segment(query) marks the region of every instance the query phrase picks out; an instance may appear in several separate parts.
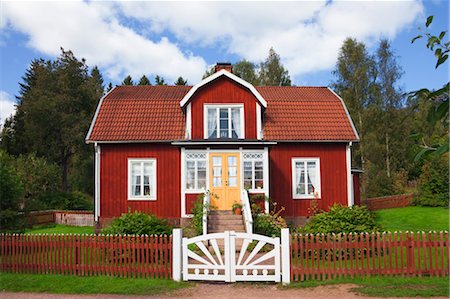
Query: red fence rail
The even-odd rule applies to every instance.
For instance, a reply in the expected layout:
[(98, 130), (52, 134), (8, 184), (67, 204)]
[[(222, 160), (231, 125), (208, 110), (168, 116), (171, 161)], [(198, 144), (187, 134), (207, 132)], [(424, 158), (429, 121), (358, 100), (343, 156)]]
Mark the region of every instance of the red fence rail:
[(368, 210), (376, 210), (394, 208), (406, 207), (411, 205), (413, 200), (414, 196), (413, 194), (402, 194), (398, 195), (388, 196), (383, 197), (373, 198), (366, 199), (362, 201), (362, 204), (367, 206)]
[(449, 275), (449, 241), (448, 232), (415, 233), (408, 232), (392, 233), (376, 233), (317, 235), (292, 235), (291, 244), (292, 259), (291, 264), (291, 281), (301, 281), (313, 279), (318, 280), (346, 277), (380, 275), (423, 276), (444, 276)]
[(66, 274), (87, 276), (100, 275), (107, 275), (125, 277), (150, 277), (171, 278), (172, 242), (172, 236), (133, 236), (91, 235), (51, 235), (1, 234), (0, 239), (0, 268), (2, 272), (58, 274)]

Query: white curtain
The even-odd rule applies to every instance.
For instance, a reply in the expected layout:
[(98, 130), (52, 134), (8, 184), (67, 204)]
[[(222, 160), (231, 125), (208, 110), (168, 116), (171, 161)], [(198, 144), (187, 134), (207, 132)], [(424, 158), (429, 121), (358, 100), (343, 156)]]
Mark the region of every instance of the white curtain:
[(307, 170), (308, 180), (311, 184), (313, 187), (313, 191), (314, 193), (317, 189), (316, 178), (316, 163), (314, 162), (308, 162), (307, 165)]
[(297, 162), (296, 165), (296, 177), (295, 175), (296, 181), (296, 185), (297, 193), (301, 194), (301, 183), (302, 185), (301, 179), (301, 175), (303, 171), (304, 167), (304, 166), (303, 162)]
[[(237, 138), (239, 138), (241, 137), (240, 117), (240, 108), (233, 108), (231, 109), (232, 115), (232, 129), (236, 132)], [(234, 137), (233, 135), (232, 137)]]
[(210, 109), (208, 109), (208, 137), (211, 138), (216, 138), (217, 136), (217, 110), (214, 108)]

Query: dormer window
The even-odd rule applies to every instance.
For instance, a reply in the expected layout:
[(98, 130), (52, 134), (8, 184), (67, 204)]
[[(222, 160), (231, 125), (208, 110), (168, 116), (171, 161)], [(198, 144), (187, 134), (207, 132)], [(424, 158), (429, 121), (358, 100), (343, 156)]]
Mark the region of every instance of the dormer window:
[(244, 109), (243, 105), (239, 104), (237, 105), (205, 105), (205, 110), (204, 131), (205, 139), (214, 139), (223, 138), (240, 139), (244, 138)]

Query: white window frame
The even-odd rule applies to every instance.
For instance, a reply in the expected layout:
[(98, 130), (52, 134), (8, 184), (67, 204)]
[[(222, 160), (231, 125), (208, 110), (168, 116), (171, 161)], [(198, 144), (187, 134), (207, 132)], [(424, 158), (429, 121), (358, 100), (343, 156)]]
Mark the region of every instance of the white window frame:
[(300, 162), (305, 163), (305, 191), (308, 190), (307, 187), (307, 182), (306, 178), (308, 177), (307, 171), (307, 162), (315, 162), (316, 164), (316, 175), (318, 188), (314, 191), (317, 192), (317, 200), (321, 198), (321, 179), (320, 162), (320, 158), (312, 158), (294, 157), (296, 158), (292, 158), (292, 177), (291, 175), (292, 183), (292, 197), (295, 199), (312, 199), (316, 198), (316, 197), (313, 193), (312, 195), (306, 194), (298, 194), (296, 191), (296, 177), (295, 167), (297, 162)]
[[(193, 153), (201, 153), (205, 155), (205, 158), (190, 158), (188, 159), (185, 154), (184, 165), (184, 174), (185, 180), (183, 188), (184, 188), (186, 194), (188, 194), (193, 193), (191, 194), (203, 193), (205, 192), (208, 186), (208, 154), (204, 151), (186, 151), (186, 154)], [(190, 160), (195, 162), (195, 167), (194, 182), (195, 188), (193, 189), (188, 189), (187, 186), (187, 164)], [(205, 179), (205, 188), (198, 188), (198, 162), (200, 161), (204, 161), (205, 163), (206, 170)]]
[[(157, 180), (156, 176), (157, 172), (157, 160), (154, 158), (129, 158), (128, 161), (128, 200), (150, 200), (155, 201), (157, 197)], [(153, 165), (151, 170), (152, 174), (152, 180), (150, 181), (150, 185), (153, 186), (153, 190), (154, 190), (153, 194), (147, 195), (141, 195), (139, 196), (133, 195), (132, 188), (132, 163), (141, 163), (142, 170), (141, 171), (141, 189), (143, 193), (143, 184), (144, 182), (143, 177), (144, 173), (143, 168), (143, 163), (152, 161)]]
[[(259, 193), (264, 192), (267, 188), (266, 176), (268, 171), (267, 162), (264, 151), (243, 151), (242, 156), (242, 177), (243, 177), (242, 181), (243, 181), (242, 185), (244, 188), (245, 182), (245, 176), (244, 178), (245, 170), (245, 162), (251, 162), (252, 164), (252, 187), (247, 190), (251, 193)], [(262, 162), (263, 166), (263, 179), (262, 177), (263, 184), (263, 188), (259, 189), (255, 188), (255, 162)], [(254, 153), (257, 154), (261, 154), (262, 158), (261, 159), (255, 158), (244, 158), (244, 157), (246, 153), (250, 154)]]
[(220, 138), (220, 117), (219, 108), (229, 108), (228, 131), (228, 138), (232, 139), (232, 131), (231, 108), (240, 108), (240, 135), (237, 139), (245, 139), (245, 127), (244, 120), (245, 122), (244, 111), (244, 104), (204, 104), (204, 139), (209, 139), (208, 132), (208, 109), (216, 109), (216, 114), (217, 120), (216, 118), (217, 127), (216, 138)]

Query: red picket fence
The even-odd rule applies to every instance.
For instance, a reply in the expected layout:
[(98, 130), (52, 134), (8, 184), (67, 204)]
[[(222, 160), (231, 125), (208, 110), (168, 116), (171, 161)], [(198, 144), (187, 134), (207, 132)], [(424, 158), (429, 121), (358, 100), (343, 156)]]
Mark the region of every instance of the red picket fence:
[(136, 236), (84, 235), (18, 235), (0, 234), (0, 268), (2, 272), (60, 274), (65, 274), (89, 276), (98, 275), (107, 275), (125, 277), (150, 277), (171, 278), (172, 236)]
[(429, 276), (444, 276), (449, 275), (449, 239), (448, 232), (434, 232), (424, 233), (396, 232), (394, 233), (376, 233), (317, 235), (292, 235), (291, 244), (292, 259), (291, 264), (291, 281), (301, 281), (313, 279), (320, 280), (343, 277), (366, 276), (374, 275)]

